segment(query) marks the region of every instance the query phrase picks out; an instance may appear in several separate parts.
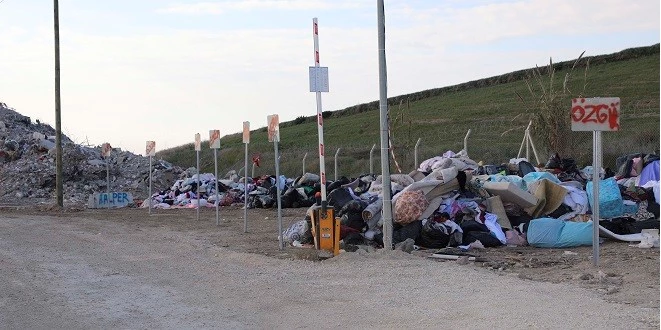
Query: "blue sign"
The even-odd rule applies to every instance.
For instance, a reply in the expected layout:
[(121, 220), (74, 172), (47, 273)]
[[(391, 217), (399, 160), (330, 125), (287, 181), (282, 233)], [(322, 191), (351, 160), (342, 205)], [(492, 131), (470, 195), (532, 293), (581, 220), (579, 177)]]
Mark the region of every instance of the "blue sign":
[(88, 208), (113, 208), (126, 207), (131, 204), (133, 204), (133, 198), (131, 193), (125, 192), (113, 192), (109, 193), (95, 193), (89, 197), (88, 204)]

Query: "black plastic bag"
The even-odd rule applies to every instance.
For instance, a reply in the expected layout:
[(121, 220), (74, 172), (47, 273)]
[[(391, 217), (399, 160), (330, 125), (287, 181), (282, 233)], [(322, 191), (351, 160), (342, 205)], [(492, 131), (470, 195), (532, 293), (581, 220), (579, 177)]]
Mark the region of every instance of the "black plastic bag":
[(393, 235), (392, 244), (396, 244), (405, 241), (408, 237), (416, 241), (420, 235), (422, 226), (422, 222), (419, 220), (417, 220), (402, 226), (401, 225), (393, 226)]
[(428, 220), (422, 227), (421, 232), (416, 244), (428, 248), (440, 248), (447, 247), (450, 242), (450, 239), (452, 235), (449, 228), (448, 228), (441, 223), (436, 223), (438, 222)]

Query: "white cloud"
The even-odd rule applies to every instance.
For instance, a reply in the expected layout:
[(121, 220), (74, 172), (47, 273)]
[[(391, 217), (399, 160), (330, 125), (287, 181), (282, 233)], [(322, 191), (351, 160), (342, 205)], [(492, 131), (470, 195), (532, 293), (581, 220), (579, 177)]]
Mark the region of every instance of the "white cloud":
[[(215, 31), (160, 27), (153, 32), (103, 36), (80, 30), (62, 29), (62, 118), (65, 133), (80, 141), (87, 139), (93, 144), (109, 143), (142, 154), (146, 140), (157, 140), (157, 150), (192, 142), (195, 132), (205, 136), (208, 129), (220, 129), (222, 135), (240, 132), (243, 121), (250, 121), (253, 129), (265, 126), (267, 114), (278, 113), (282, 122), (316, 114), (315, 95), (308, 92), (307, 67), (314, 63), (310, 18), (298, 29), (262, 28)], [(592, 55), (638, 45), (615, 44), (608, 39), (609, 33), (621, 31), (658, 31), (658, 2), (627, 4), (622, 1), (581, 2), (532, 0), (452, 9), (442, 5), (419, 10), (406, 1), (388, 2), (386, 24), (389, 96), (460, 83), (545, 63), (550, 55), (555, 59), (573, 59), (583, 50)], [(38, 28), (12, 27), (0, 29), (0, 73), (0, 99), (24, 114), (53, 124), (53, 57), (52, 26), (46, 24)], [(378, 80), (376, 15), (370, 12), (364, 28), (342, 28), (342, 18), (320, 16), (320, 39), (321, 65), (329, 67), (331, 92), (323, 95), (324, 110), (334, 110), (378, 99)], [(211, 2), (191, 12), (248, 10), (251, 5), (276, 9), (305, 9), (315, 3), (324, 6), (367, 6), (365, 1), (235, 1), (231, 2)], [(466, 48), (481, 48), (521, 37), (533, 37), (546, 42), (529, 49), (492, 48), (485, 52), (466, 52)], [(586, 49), (582, 43), (563, 44), (562, 37), (599, 37), (601, 48)]]
[(473, 7), (455, 8), (443, 6), (433, 9), (414, 9), (404, 3), (394, 7), (386, 14), (391, 16), (396, 15), (412, 24), (407, 28), (399, 29), (394, 33), (422, 42), (436, 42), (436, 38), (449, 43), (474, 44), (485, 43), (512, 37), (565, 35), (570, 36), (585, 36), (595, 33), (606, 33), (618, 31), (633, 31), (659, 28), (659, 2), (650, 0), (633, 3), (625, 0), (588, 1), (558, 0), (554, 1), (542, 0), (531, 0), (479, 5)]
[(156, 10), (160, 13), (193, 14), (222, 14), (231, 11), (270, 10), (319, 10), (338, 9), (357, 8), (361, 7), (360, 1), (342, 0), (247, 0), (242, 0), (238, 1), (225, 1), (203, 2), (188, 4), (175, 4)]

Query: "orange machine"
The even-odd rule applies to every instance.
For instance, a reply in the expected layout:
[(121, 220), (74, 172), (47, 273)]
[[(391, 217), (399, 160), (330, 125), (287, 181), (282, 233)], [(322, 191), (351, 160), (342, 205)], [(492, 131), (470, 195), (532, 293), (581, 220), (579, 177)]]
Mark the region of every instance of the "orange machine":
[(340, 226), (340, 219), (334, 217), (334, 211), (332, 208), (328, 208), (324, 211), (321, 207), (314, 210), (312, 217), (312, 232), (316, 249), (329, 251), (335, 256), (339, 254)]

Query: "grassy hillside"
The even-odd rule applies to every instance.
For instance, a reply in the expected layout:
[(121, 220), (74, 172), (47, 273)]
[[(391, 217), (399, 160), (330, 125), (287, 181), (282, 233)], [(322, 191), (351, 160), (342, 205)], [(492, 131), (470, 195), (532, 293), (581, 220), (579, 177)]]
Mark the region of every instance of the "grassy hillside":
[[(517, 156), (528, 121), (533, 120), (537, 123), (532, 136), (540, 158), (540, 162), (545, 163), (550, 152), (557, 151), (564, 157), (574, 157), (581, 166), (591, 163), (592, 147), (592, 134), (588, 132), (563, 132), (567, 145), (561, 150), (550, 150), (544, 138), (551, 130), (537, 122), (540, 115), (537, 98), (542, 88), (531, 78), (532, 68), (461, 84), (389, 98), (389, 115), (395, 158), (404, 174), (414, 169), (414, 146), (419, 138), (418, 162), (451, 150), (457, 152), (463, 148), (463, 140), (469, 129), (468, 148), (470, 158), (490, 164), (499, 164)], [(653, 46), (630, 49), (613, 54), (582, 58), (578, 61), (556, 63), (539, 69), (546, 90), (552, 86), (557, 90), (562, 90), (565, 74), (572, 74), (567, 84), (571, 92), (560, 95), (556, 101), (566, 105), (566, 123), (569, 123), (570, 97), (616, 96), (621, 98), (621, 131), (603, 133), (604, 166), (613, 168), (615, 157), (632, 152), (653, 152), (659, 149), (659, 43)], [(326, 170), (329, 180), (334, 178), (334, 156), (337, 148), (341, 148), (338, 159), (338, 176), (352, 177), (369, 172), (370, 149), (376, 144), (373, 156), (375, 172), (380, 172), (379, 112), (378, 100), (340, 110), (324, 112), (324, 138), (326, 146)], [(305, 171), (316, 173), (320, 170), (317, 154), (317, 130), (315, 116), (303, 116), (280, 125), (280, 173), (292, 178), (303, 172), (302, 157), (307, 152)], [(243, 168), (244, 152), (241, 133), (222, 137), (219, 155), (219, 175)], [(273, 144), (267, 141), (266, 127), (251, 131), (250, 155), (261, 154), (262, 164), (255, 171), (255, 175), (274, 174)], [(159, 152), (157, 156), (179, 166), (195, 166), (195, 152), (192, 143)], [(202, 171), (213, 172), (213, 151), (203, 148), (200, 156)], [(391, 173), (398, 173), (395, 163), (391, 161)], [(532, 83), (534, 95), (530, 93), (526, 80)], [(552, 70), (555, 74), (552, 80), (549, 75)]]

